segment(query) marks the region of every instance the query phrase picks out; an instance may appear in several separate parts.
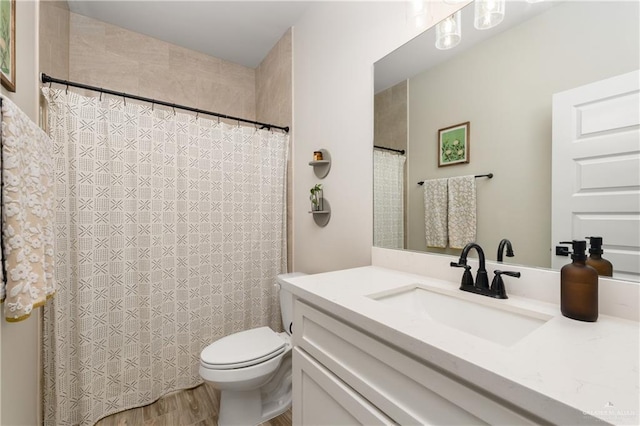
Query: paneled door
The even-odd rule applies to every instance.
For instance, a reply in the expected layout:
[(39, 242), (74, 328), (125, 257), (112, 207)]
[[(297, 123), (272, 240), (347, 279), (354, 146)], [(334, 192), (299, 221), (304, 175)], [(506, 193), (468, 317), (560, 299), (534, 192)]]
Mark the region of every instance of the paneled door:
[[(603, 80), (553, 95), (552, 197), (552, 243), (554, 247), (560, 241), (596, 236), (603, 237), (604, 257), (613, 263), (615, 278), (640, 280), (640, 70)], [(559, 268), (570, 261), (568, 257), (557, 256), (554, 248), (551, 255), (553, 268)]]

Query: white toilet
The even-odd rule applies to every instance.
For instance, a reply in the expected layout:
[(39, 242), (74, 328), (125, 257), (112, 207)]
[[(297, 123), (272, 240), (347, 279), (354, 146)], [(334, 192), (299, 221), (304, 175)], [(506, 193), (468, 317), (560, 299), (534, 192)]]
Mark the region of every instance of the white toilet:
[(220, 410), (218, 422), (219, 426), (234, 425), (256, 425), (266, 421), (286, 411), (291, 405), (291, 376), (292, 372), (290, 335), (292, 331), (293, 299), (291, 293), (282, 290), (280, 283), (288, 278), (305, 275), (303, 272), (278, 275), (276, 284), (279, 290), (282, 319), (286, 332), (278, 333), (267, 327), (260, 327), (236, 333), (222, 338), (209, 345), (201, 352), (199, 373), (204, 380), (212, 384), (221, 391)]

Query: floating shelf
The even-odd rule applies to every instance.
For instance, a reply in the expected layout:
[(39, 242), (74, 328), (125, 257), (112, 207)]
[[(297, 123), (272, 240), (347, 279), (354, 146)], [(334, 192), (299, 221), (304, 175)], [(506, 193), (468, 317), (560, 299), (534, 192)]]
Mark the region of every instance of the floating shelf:
[(315, 176), (316, 175), (320, 180), (327, 176), (330, 170), (331, 166), (331, 156), (328, 150), (324, 149), (319, 149), (323, 156), (323, 160), (318, 160), (310, 161), (308, 164), (313, 167)]
[(319, 211), (309, 211), (310, 214), (312, 214), (314, 220), (317, 225), (321, 227), (325, 227), (328, 223), (330, 219), (331, 215), (331, 208), (330, 204), (326, 198), (323, 198), (323, 210)]

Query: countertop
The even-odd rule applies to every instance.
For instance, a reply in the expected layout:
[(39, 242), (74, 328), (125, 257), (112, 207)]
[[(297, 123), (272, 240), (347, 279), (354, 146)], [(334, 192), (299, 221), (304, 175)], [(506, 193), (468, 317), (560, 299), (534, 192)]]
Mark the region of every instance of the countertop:
[[(556, 424), (640, 424), (640, 328), (638, 322), (602, 315), (593, 323), (577, 321), (562, 316), (558, 305), (511, 295), (506, 301), (459, 291), (456, 283), (374, 266), (351, 269), (292, 278), (283, 284), (284, 289), (341, 319), (363, 329), (376, 337), (466, 380), (494, 395)], [(552, 319), (510, 346), (496, 343), (439, 323), (419, 314), (412, 314), (366, 296), (407, 286), (417, 284), (488, 306), (535, 311)], [(486, 324), (486, 327), (500, 327), (500, 324)]]

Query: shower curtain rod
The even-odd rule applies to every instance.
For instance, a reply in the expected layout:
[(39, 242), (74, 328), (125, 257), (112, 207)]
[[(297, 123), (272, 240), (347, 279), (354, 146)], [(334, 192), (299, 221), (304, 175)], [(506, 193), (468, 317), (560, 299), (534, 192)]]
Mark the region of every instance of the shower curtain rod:
[(218, 113), (181, 105), (125, 93), (83, 84), (54, 78), (42, 73), (41, 80), (43, 84), (50, 83), (54, 83), (94, 91), (119, 97), (127, 98), (151, 103), (153, 105), (155, 104), (202, 114), (211, 115), (217, 117), (261, 126), (261, 129), (268, 129), (266, 130), (277, 129), (281, 130), (287, 134), (290, 129), (288, 126), (284, 127), (266, 123), (259, 122)]
[[(493, 173), (489, 173), (487, 174), (476, 175), (474, 176), (475, 178), (486, 177), (490, 179), (493, 178)], [(423, 185), (425, 181), (420, 181), (419, 180), (418, 185)]]
[(374, 145), (374, 148), (400, 153), (398, 154), (405, 154), (405, 150), (401, 150), (390, 148), (379, 146)]

